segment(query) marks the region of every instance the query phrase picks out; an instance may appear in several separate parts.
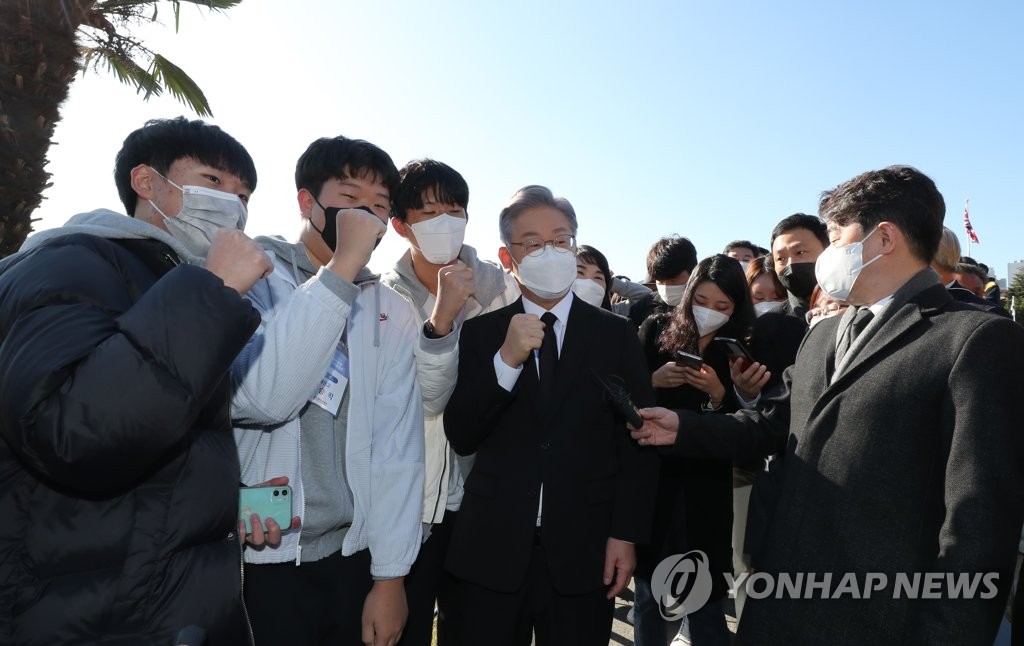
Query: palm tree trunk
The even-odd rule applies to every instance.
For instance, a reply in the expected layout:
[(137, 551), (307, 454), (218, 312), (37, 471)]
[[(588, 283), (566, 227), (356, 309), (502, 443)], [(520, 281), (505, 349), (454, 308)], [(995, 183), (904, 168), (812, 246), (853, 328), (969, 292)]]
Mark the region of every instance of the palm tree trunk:
[(18, 250), (31, 230), (32, 214), (42, 201), (42, 193), (49, 185), (50, 174), (45, 169), (48, 151), (62, 102), (67, 98), (69, 87), (80, 68), (75, 34), (96, 0), (0, 0), (0, 259)]

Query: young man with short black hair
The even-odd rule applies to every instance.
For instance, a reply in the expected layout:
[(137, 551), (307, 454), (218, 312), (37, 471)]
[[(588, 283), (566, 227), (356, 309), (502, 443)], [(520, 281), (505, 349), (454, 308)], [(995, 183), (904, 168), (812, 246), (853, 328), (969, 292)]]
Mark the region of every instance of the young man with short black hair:
[(205, 633), (208, 644), (252, 643), (241, 594), (240, 547), (237, 531), (239, 469), (229, 422), (230, 385), (227, 370), (260, 321), (246, 298), (251, 286), (272, 269), (264, 251), (242, 233), (257, 177), (253, 161), (244, 147), (217, 126), (181, 118), (153, 120), (127, 136), (115, 162), (115, 182), (129, 217), (102, 209), (76, 215), (63, 227), (37, 233), (0, 265), (0, 462), (5, 484), (0, 495), (4, 521), (0, 536), (0, 642), (21, 644), (96, 643), (177, 644), (179, 632)]
[(236, 389), (232, 409), (243, 482), (252, 485), (280, 475), (288, 476), (301, 526), (284, 533), (280, 545), (245, 550), (246, 591), (257, 644), (317, 644), (396, 643), (407, 615), (403, 578), (408, 572), (420, 547), (423, 468), (422, 400), (415, 376), (413, 349), (422, 334), (406, 303), (365, 267), (383, 233), (400, 177), (389, 155), (373, 144), (340, 136), (315, 140), (297, 161), (295, 177), (302, 228), (297, 244), (278, 238), (258, 238), (273, 258), (274, 273), (254, 287), (249, 297), (262, 316), (262, 324), (231, 368)]
[(648, 251), (646, 262), (648, 275), (647, 280), (656, 284), (654, 293), (643, 295), (630, 302), (627, 309), (617, 308), (616, 312), (627, 316), (638, 329), (647, 318), (654, 315), (671, 311), (681, 300), (690, 273), (697, 264), (697, 251), (689, 239), (679, 236), (670, 236), (657, 240)]
[(829, 244), (825, 225), (815, 216), (798, 213), (787, 217), (780, 221), (772, 231), (770, 246), (777, 276), (788, 292), (788, 300), (780, 312), (797, 318), (802, 321), (809, 307), (809, 299), (816, 284), (814, 273), (814, 264), (817, 258)]
[(464, 321), (514, 302), (520, 295), (515, 279), (495, 264), (479, 259), (476, 250), (463, 242), (468, 219), (469, 186), (459, 172), (442, 162), (426, 159), (409, 162), (400, 172), (401, 182), (395, 198), (391, 223), (394, 230), (409, 242), (409, 249), (381, 280), (405, 298), (416, 321), (423, 321), (426, 340), (420, 347), (435, 344), (435, 351), (426, 357), (417, 351), (417, 376), (422, 390), (441, 389), (445, 398), (424, 402), (425, 473), (422, 521), (426, 528), (425, 541), (406, 581), (410, 618), (400, 644), (408, 646), (431, 646), (436, 602), (437, 610), (437, 642), (442, 646), (452, 643), (451, 628), (457, 608), (451, 597), (452, 579), (443, 569), (444, 558), (463, 495), (464, 480), (472, 464), (472, 456), (457, 456), (444, 436), (443, 409), (456, 382), (459, 334)]

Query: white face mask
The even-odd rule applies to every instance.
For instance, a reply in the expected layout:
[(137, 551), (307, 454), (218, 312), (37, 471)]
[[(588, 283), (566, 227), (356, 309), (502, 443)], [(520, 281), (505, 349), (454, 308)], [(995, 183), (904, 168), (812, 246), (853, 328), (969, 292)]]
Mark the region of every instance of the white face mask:
[(667, 285), (659, 283), (656, 286), (658, 294), (665, 303), (674, 307), (678, 305), (682, 300), (686, 286), (685, 284), (673, 285)]
[(883, 254), (879, 254), (867, 262), (863, 261), (863, 250), (864, 242), (879, 229), (876, 228), (859, 242), (851, 243), (841, 247), (828, 246), (818, 258), (815, 265), (815, 275), (820, 288), (834, 300), (843, 301), (847, 300), (858, 277), (863, 269), (881, 258)]
[(179, 186), (165, 177), (156, 173), (170, 184), (182, 191), (182, 208), (176, 216), (171, 217), (164, 213), (153, 201), (149, 200), (150, 205), (164, 218), (164, 223), (170, 235), (180, 242), (189, 252), (198, 257), (205, 258), (212, 244), (213, 237), (220, 228), (236, 228), (243, 231), (247, 217), (247, 210), (237, 195), (205, 187), (190, 185)]
[(698, 329), (698, 336), (703, 337), (716, 331), (726, 324), (730, 319), (729, 315), (723, 313), (712, 309), (697, 305), (692, 305), (692, 314)]
[(563, 297), (570, 289), (577, 274), (575, 250), (569, 249), (559, 249), (551, 245), (545, 245), (540, 251), (526, 256), (518, 264), (518, 278), (520, 283), (541, 299), (553, 299)]
[(434, 264), (448, 264), (457, 258), (463, 244), (467, 220), (463, 217), (456, 217), (445, 213), (409, 226), (416, 238), (417, 247), (427, 261)]
[(784, 303), (783, 301), (764, 301), (754, 304), (755, 315), (759, 317), (767, 313), (774, 312), (780, 309)]
[(593, 279), (576, 278), (572, 287), (574, 294), (584, 301), (597, 307), (601, 307), (605, 294), (605, 287)]
[(748, 270), (750, 263), (750, 261), (738, 261), (744, 273)]

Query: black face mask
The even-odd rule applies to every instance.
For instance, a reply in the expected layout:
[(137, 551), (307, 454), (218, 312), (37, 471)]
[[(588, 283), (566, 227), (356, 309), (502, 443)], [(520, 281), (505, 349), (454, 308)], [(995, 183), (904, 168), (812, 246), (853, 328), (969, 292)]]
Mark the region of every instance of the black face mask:
[(810, 297), (817, 283), (815, 272), (815, 263), (811, 262), (804, 263), (793, 263), (787, 266), (778, 276), (780, 281), (788, 292), (801, 299), (806, 299)]
[[(314, 195), (314, 200), (324, 213), (325, 224), (323, 229), (317, 229), (310, 219), (310, 222), (314, 229), (318, 231), (326, 244), (332, 251), (336, 250), (337, 242), (337, 216), (340, 210), (345, 210), (349, 209), (362, 210), (376, 217), (377, 217), (369, 207), (364, 205), (356, 207), (324, 207)], [(383, 238), (378, 238), (374, 246), (375, 250)]]

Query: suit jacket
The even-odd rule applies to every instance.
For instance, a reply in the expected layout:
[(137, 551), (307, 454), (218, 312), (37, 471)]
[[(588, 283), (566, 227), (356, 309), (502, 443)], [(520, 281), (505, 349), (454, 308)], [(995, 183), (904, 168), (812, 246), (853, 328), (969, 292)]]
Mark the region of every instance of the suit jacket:
[[(767, 573), (833, 573), (832, 593), (845, 573), (855, 573), (862, 591), (866, 573), (885, 573), (889, 585), (869, 598), (822, 599), (820, 590), (813, 599), (750, 599), (739, 628), (737, 644), (992, 644), (1009, 589), (1024, 508), (1024, 446), (1015, 408), (1024, 398), (1024, 382), (1018, 373), (1024, 357), (1024, 330), (1010, 321), (955, 302), (933, 276), (921, 272), (898, 291), (873, 333), (832, 382), (839, 317), (822, 321), (809, 332), (778, 396), (766, 399), (763, 411), (699, 418), (680, 412), (680, 430), (674, 450), (689, 454), (771, 451), (777, 447), (781, 429), (789, 429), (777, 500), (760, 570)], [(944, 585), (941, 599), (908, 600), (904, 594), (894, 599), (896, 573), (998, 573), (997, 592), (989, 599), (952, 599)]]
[(793, 313), (791, 304), (787, 301), (782, 308), (789, 306), (789, 313), (777, 312), (770, 312), (756, 318), (752, 328), (750, 348), (752, 355), (756, 361), (766, 366), (771, 373), (771, 377), (765, 389), (773, 388), (781, 384), (784, 371), (795, 362), (797, 352), (809, 326), (803, 318)]
[(666, 303), (661, 298), (659, 293), (654, 291), (644, 294), (631, 301), (628, 310), (625, 314), (637, 329), (643, 324), (645, 320), (655, 315), (671, 312), (675, 307)]
[(523, 585), (532, 556), (540, 492), (543, 483), (542, 541), (552, 584), (560, 594), (580, 594), (602, 588), (606, 546), (609, 536), (639, 544), (649, 539), (659, 464), (656, 452), (638, 446), (630, 437), (623, 418), (612, 408), (597, 377), (621, 376), (639, 408), (653, 402), (650, 378), (635, 330), (627, 320), (573, 298), (556, 373), (555, 406), (542, 411), (536, 364), (531, 354), (511, 393), (498, 384), (492, 359), (504, 341), (511, 317), (524, 311), (521, 299), (509, 306), (467, 321), (461, 334), (458, 381), (444, 414), (445, 430), (453, 449), (462, 456), (476, 452), (475, 466), (465, 482), (465, 494), (447, 555), (447, 568), (458, 577), (499, 592), (513, 592)]

